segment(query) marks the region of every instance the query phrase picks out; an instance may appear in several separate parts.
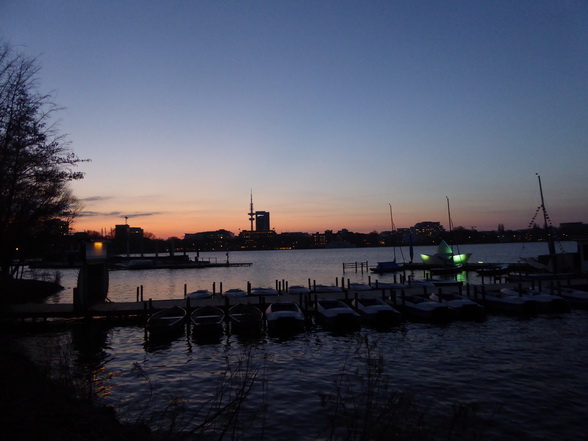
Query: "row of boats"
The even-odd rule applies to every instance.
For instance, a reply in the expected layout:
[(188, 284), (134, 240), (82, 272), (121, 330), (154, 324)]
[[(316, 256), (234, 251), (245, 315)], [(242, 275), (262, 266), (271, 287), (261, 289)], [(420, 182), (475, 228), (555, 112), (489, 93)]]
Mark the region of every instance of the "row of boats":
[[(298, 303), (293, 301), (277, 301), (269, 304), (262, 310), (260, 304), (240, 303), (231, 306), (226, 313), (224, 309), (217, 306), (207, 305), (196, 308), (189, 315), (186, 309), (176, 306), (157, 312), (148, 319), (146, 327), (151, 336), (167, 335), (176, 331), (188, 321), (192, 324), (195, 335), (212, 336), (223, 334), (228, 325), (233, 333), (253, 333), (261, 330), (267, 325), (268, 332), (285, 333), (292, 333), (304, 331), (308, 322), (308, 317)], [(401, 314), (387, 302), (377, 297), (361, 297), (353, 301), (351, 306), (340, 299), (316, 299), (315, 317), (318, 323), (338, 329), (357, 329), (361, 327), (362, 320), (375, 325), (389, 326), (400, 322)]]
[(183, 326), (187, 321), (191, 322), (196, 335), (222, 335), (229, 325), (232, 333), (245, 333), (258, 332), (266, 326), (269, 332), (300, 332), (306, 328), (310, 315), (314, 315), (316, 323), (326, 327), (340, 329), (359, 329), (363, 324), (380, 328), (402, 323), (403, 317), (418, 321), (447, 322), (453, 320), (484, 320), (487, 311), (512, 314), (561, 313), (569, 311), (571, 306), (588, 308), (588, 293), (570, 288), (548, 289), (523, 289), (503, 288), (483, 293), (480, 299), (472, 299), (457, 292), (445, 292), (441, 289), (430, 294), (414, 294), (385, 298), (377, 295), (375, 290), (366, 289), (364, 293), (356, 291), (353, 299), (348, 302), (334, 298), (316, 298), (310, 311), (305, 312), (297, 302), (288, 300), (272, 302), (262, 307), (261, 303), (238, 303), (226, 308), (209, 305), (197, 307), (189, 315), (186, 309), (176, 306), (157, 312), (149, 318), (146, 326), (151, 336), (168, 334)]

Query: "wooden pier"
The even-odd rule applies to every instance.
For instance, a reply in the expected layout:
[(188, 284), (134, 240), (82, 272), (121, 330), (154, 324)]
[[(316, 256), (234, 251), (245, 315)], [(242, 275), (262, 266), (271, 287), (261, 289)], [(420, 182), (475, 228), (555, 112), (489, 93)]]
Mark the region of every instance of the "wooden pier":
[[(87, 320), (103, 318), (121, 321), (143, 321), (157, 311), (176, 306), (184, 307), (189, 311), (205, 305), (217, 306), (227, 310), (233, 305), (240, 303), (253, 303), (265, 310), (269, 303), (277, 301), (295, 301), (310, 315), (314, 309), (314, 303), (317, 298), (335, 298), (349, 302), (357, 295), (365, 295), (381, 297), (396, 305), (404, 296), (419, 295), (427, 295), (435, 291), (458, 292), (475, 301), (483, 301), (484, 292), (498, 291), (502, 288), (512, 288), (517, 289), (540, 286), (541, 280), (524, 280), (502, 283), (462, 284), (458, 282), (452, 285), (433, 286), (407, 282), (406, 288), (391, 287), (385, 283), (379, 284), (377, 280), (369, 283), (373, 289), (366, 291), (353, 291), (348, 279), (336, 278), (336, 283), (342, 289), (338, 292), (317, 292), (319, 286), (309, 280), (310, 293), (300, 294), (286, 294), (287, 285), (286, 281), (275, 281), (280, 295), (270, 296), (261, 296), (249, 295), (245, 297), (229, 298), (221, 295), (222, 287), (221, 282), (219, 292), (215, 292), (213, 287), (213, 297), (205, 299), (188, 299), (184, 286), (184, 298), (172, 299), (143, 299), (142, 287), (137, 288), (136, 301), (126, 302), (113, 302), (109, 301), (96, 303), (89, 307), (83, 308), (73, 304), (47, 303), (0, 304), (0, 323), (10, 323), (45, 322), (57, 319), (66, 319)], [(562, 286), (588, 289), (586, 277), (557, 282)]]

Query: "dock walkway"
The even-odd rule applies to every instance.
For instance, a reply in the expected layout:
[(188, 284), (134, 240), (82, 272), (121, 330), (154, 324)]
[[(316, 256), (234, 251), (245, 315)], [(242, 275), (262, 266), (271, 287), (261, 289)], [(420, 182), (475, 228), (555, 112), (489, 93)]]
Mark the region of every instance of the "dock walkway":
[(114, 318), (118, 319), (145, 318), (158, 311), (175, 306), (183, 307), (190, 311), (201, 306), (209, 305), (222, 307), (227, 310), (230, 306), (240, 303), (249, 303), (261, 305), (264, 309), (271, 302), (280, 301), (284, 302), (293, 301), (298, 303), (307, 311), (312, 311), (315, 298), (334, 298), (350, 301), (357, 295), (361, 296), (365, 295), (399, 299), (404, 295), (425, 294), (440, 290), (455, 292), (459, 290), (473, 299), (481, 295), (482, 290), (493, 291), (508, 286), (513, 288), (514, 284), (487, 285), (468, 285), (460, 287), (454, 286), (437, 287), (414, 285), (405, 289), (375, 288), (368, 291), (355, 291), (350, 289), (339, 292), (311, 292), (307, 294), (281, 294), (277, 296), (258, 296), (250, 295), (246, 297), (230, 298), (224, 297), (217, 293), (212, 298), (204, 299), (192, 299), (182, 298), (176, 299), (133, 301), (135, 302), (111, 302), (97, 303), (86, 309), (76, 308), (75, 304), (39, 303), (13, 304), (0, 305), (0, 318), (24, 321), (31, 320), (71, 319)]

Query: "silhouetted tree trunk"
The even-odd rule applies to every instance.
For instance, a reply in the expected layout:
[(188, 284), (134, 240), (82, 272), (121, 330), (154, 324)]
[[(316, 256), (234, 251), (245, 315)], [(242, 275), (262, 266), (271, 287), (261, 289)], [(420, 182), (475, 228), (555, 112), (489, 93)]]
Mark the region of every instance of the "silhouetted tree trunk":
[(80, 160), (68, 148), (68, 144), (49, 122), (50, 117), (57, 108), (50, 100), (50, 96), (36, 92), (38, 69), (36, 61), (17, 52), (4, 43), (0, 48), (0, 281), (12, 278), (11, 265), (18, 249), (22, 253), (26, 244), (31, 242), (46, 220), (71, 216), (76, 209), (77, 201), (68, 188), (68, 181), (82, 178), (83, 174), (72, 170)]

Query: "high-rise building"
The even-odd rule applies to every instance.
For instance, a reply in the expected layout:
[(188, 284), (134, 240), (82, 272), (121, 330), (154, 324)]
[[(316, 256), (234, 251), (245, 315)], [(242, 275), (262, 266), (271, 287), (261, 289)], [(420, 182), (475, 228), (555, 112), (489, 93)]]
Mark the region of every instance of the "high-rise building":
[(255, 227), (257, 232), (266, 232), (270, 231), (270, 213), (265, 211), (256, 211), (255, 214)]

